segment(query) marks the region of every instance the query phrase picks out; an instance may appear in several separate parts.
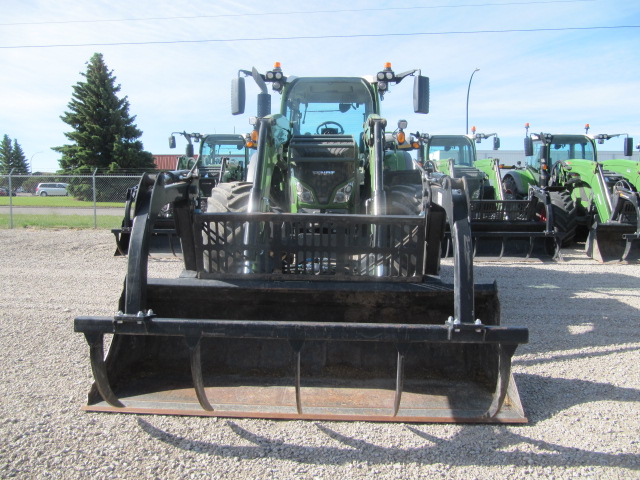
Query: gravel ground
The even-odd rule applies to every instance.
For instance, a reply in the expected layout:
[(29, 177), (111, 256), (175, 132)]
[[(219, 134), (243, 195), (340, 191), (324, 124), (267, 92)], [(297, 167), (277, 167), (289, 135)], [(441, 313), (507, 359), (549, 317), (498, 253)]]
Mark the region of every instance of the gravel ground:
[[(367, 423), (280, 421), (147, 416), (85, 413), (80, 410), (92, 381), (86, 343), (82, 335), (73, 333), (72, 322), (76, 315), (109, 315), (114, 312), (124, 277), (125, 259), (113, 257), (114, 241), (109, 231), (78, 230), (0, 230), (2, 249), (0, 304), (0, 478), (186, 479), (191, 478), (309, 479), (318, 478), (458, 478), (467, 480), (490, 478), (640, 478), (640, 295), (640, 265), (601, 265), (584, 257), (579, 250), (568, 250), (565, 263), (512, 261), (499, 263), (477, 262), (475, 277), (478, 282), (498, 282), (504, 324), (528, 326), (531, 342), (519, 348), (514, 359), (514, 374), (530, 423), (524, 426), (371, 424)], [(175, 260), (150, 260), (151, 275), (174, 276), (181, 266)], [(443, 278), (451, 274), (450, 263), (444, 262)]]

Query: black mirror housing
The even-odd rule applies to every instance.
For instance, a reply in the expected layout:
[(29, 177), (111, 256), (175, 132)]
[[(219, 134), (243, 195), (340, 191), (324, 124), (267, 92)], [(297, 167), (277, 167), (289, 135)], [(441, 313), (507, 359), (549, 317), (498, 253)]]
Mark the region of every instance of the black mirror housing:
[(257, 97), (257, 116), (261, 118), (265, 117), (271, 114), (271, 98), (270, 94), (266, 93), (259, 93)]
[(413, 99), (414, 107), (414, 112), (418, 113), (429, 114), (429, 78), (421, 75), (417, 75), (414, 79)]
[(231, 111), (232, 115), (236, 115), (243, 114), (245, 109), (245, 99), (246, 97), (245, 80), (243, 77), (239, 77), (232, 79), (231, 92)]
[(524, 140), (524, 149), (525, 155), (526, 157), (533, 156), (533, 144), (532, 140), (528, 135)]
[(171, 135), (169, 138), (169, 148), (173, 149), (176, 148), (176, 140), (174, 135)]
[(188, 143), (185, 149), (185, 153), (187, 157), (193, 157), (194, 155), (194, 148), (193, 144), (189, 143)]
[(499, 137), (495, 136), (493, 139), (493, 150), (498, 150), (500, 147), (500, 141)]
[(629, 157), (633, 155), (633, 137), (626, 137), (624, 140), (624, 156), (625, 156)]

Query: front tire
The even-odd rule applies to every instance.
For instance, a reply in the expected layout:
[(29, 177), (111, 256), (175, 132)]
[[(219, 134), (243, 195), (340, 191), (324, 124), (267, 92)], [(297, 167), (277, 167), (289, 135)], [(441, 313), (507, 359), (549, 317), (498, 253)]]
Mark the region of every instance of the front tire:
[(421, 185), (409, 184), (411, 185), (396, 185), (389, 187), (386, 193), (387, 199), (387, 214), (392, 215), (419, 215), (422, 211), (422, 197), (421, 193), (422, 189)]
[(564, 190), (562, 191), (555, 191), (549, 192), (553, 215), (554, 223), (553, 227), (555, 232), (561, 237), (561, 247), (568, 247), (574, 240), (576, 234), (577, 222), (577, 210), (575, 204), (568, 191)]
[[(211, 242), (217, 254), (212, 254), (210, 259), (205, 256), (205, 267), (208, 271), (216, 273), (241, 273), (242, 267), (242, 259), (237, 257), (237, 253), (233, 246), (242, 245), (244, 233), (242, 222), (222, 222), (210, 225), (211, 233), (202, 233), (211, 236), (204, 243)], [(211, 195), (207, 200), (207, 213), (223, 213), (228, 212), (243, 213), (248, 211), (251, 189), (253, 184), (246, 182), (231, 182), (219, 184), (211, 190)]]

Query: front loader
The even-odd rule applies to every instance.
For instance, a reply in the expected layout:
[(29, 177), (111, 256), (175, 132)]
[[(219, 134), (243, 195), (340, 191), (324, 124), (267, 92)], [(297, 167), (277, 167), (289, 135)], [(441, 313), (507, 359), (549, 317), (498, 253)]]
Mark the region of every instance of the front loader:
[(541, 239), (543, 253), (561, 259), (560, 250), (565, 233), (554, 221), (556, 210), (549, 194), (540, 188), (530, 188), (526, 198), (514, 198), (506, 193), (503, 187), (501, 171), (504, 167), (497, 158), (477, 159), (475, 144), (492, 137), (495, 151), (499, 148), (499, 139), (495, 133), (490, 134), (476, 133), (473, 126), (472, 135), (421, 135), (422, 144), (420, 156), (427, 172), (433, 178), (444, 175), (464, 180), (469, 202), (471, 229), (474, 242), (474, 254), (480, 256), (491, 256), (501, 258), (505, 255), (525, 255), (527, 259), (533, 254), (537, 239)]
[(596, 140), (600, 136), (584, 135), (558, 135), (546, 133), (533, 134), (525, 136), (525, 147), (526, 165), (504, 172), (504, 187), (518, 197), (532, 185), (540, 186), (565, 203), (564, 218), (586, 233), (586, 254), (601, 262), (637, 259), (640, 252), (638, 241), (640, 234), (640, 210), (638, 193), (632, 189), (622, 175), (604, 168), (597, 158)]
[[(445, 177), (433, 182), (413, 168), (390, 170), (388, 166), (398, 155), (385, 149), (385, 120), (380, 115), (380, 97), (408, 76), (414, 76), (414, 112), (428, 113), (428, 80), (415, 69), (398, 75), (388, 65), (374, 77), (285, 77), (279, 66), (266, 73), (241, 70), (239, 74), (253, 77), (260, 89), (255, 139), (257, 147), (247, 182), (221, 184), (213, 189), (207, 212), (197, 211), (198, 177), (191, 172), (170, 172), (142, 178), (129, 250), (128, 271), (118, 313), (112, 317), (77, 317), (74, 326), (88, 340), (94, 380), (86, 410), (97, 411), (239, 417), (417, 422), (527, 422), (509, 366), (517, 345), (528, 342), (527, 328), (501, 325), (496, 285), (474, 285), (467, 203), (460, 180)], [(183, 251), (184, 271), (176, 280), (147, 278), (148, 242), (153, 220), (166, 203), (172, 203)], [(453, 285), (439, 281), (440, 245), (446, 224), (450, 224), (454, 254)], [(244, 111), (245, 80), (241, 75), (232, 84), (233, 114)], [(266, 83), (282, 95), (281, 112), (272, 115)], [(114, 335), (105, 360), (104, 335)]]

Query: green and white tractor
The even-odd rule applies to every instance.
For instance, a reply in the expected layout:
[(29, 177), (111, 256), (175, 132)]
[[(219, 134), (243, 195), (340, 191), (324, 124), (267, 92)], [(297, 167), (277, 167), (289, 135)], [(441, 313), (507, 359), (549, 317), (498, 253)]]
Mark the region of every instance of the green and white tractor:
[(528, 123), (525, 141), (526, 163), (503, 173), (503, 184), (506, 191), (518, 198), (525, 196), (530, 186), (540, 186), (563, 200), (567, 218), (574, 217), (578, 228), (586, 234), (586, 253), (598, 261), (629, 260), (637, 256), (637, 242), (640, 230), (638, 222), (638, 193), (628, 188), (629, 184), (621, 174), (604, 168), (598, 161), (596, 144), (597, 136), (583, 135), (539, 133), (528, 134)]

